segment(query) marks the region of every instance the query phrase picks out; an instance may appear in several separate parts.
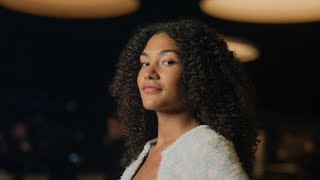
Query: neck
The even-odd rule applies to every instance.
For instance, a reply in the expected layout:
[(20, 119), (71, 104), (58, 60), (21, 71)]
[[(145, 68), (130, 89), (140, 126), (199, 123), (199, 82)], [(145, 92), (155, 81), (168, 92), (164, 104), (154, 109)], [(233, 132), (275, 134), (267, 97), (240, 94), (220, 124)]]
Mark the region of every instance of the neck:
[(187, 112), (171, 113), (167, 113), (157, 112), (158, 122), (158, 135), (156, 147), (161, 147), (166, 146), (170, 144), (183, 134), (188, 131), (199, 125), (198, 121), (189, 113)]

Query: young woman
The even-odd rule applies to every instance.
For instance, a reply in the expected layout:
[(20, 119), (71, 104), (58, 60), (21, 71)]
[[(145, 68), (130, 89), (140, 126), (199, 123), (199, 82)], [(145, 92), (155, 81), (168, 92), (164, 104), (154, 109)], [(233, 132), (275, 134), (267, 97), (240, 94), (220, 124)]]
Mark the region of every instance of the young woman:
[(138, 29), (131, 38), (121, 54), (117, 66), (117, 71), (111, 86), (111, 91), (117, 102), (117, 115), (126, 132), (126, 154), (123, 162), (127, 167), (121, 178), (122, 180), (157, 179), (162, 180), (193, 179), (231, 179), (238, 180), (248, 179), (252, 166), (253, 155), (256, 145), (256, 136), (251, 121), (252, 104), (248, 94), (249, 85), (241, 66), (235, 59), (233, 52), (228, 50), (226, 44), (217, 34), (214, 30), (205, 24), (194, 20), (180, 20), (154, 24)]

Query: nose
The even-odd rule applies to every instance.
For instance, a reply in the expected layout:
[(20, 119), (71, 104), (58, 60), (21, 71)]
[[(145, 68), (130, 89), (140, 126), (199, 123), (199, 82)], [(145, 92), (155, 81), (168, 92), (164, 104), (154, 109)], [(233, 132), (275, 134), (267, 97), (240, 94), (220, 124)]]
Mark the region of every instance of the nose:
[(147, 80), (156, 80), (160, 78), (159, 73), (157, 71), (156, 67), (152, 66), (148, 66), (144, 74), (144, 79)]

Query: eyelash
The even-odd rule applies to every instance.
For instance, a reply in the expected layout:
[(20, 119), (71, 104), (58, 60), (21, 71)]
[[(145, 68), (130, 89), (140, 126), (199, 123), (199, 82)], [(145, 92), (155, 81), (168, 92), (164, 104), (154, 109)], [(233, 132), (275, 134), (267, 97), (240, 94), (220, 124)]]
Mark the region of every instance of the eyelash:
[[(177, 63), (173, 60), (166, 60), (162, 62), (162, 64), (171, 65)], [(149, 66), (149, 63), (147, 62), (142, 62), (140, 63), (141, 67), (144, 67)]]
[(167, 63), (167, 65), (171, 65), (177, 63), (175, 61), (171, 60), (166, 60), (162, 62), (162, 64)]
[(149, 63), (147, 62), (142, 62), (140, 63), (141, 67), (145, 67), (149, 65)]

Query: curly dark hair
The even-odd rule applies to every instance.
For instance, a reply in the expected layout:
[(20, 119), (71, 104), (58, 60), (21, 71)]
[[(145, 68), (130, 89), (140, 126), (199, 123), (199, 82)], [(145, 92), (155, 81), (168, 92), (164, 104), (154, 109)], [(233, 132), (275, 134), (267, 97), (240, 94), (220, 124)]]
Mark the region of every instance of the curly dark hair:
[(180, 52), (180, 57), (183, 69), (182, 80), (182, 84), (184, 91), (184, 96), (193, 116), (198, 120), (200, 124), (206, 124), (229, 140), (233, 142), (235, 149), (244, 169), (250, 174), (252, 167), (254, 153), (257, 145), (256, 134), (252, 121), (253, 117), (253, 104), (252, 99), (249, 95), (251, 84), (247, 77), (242, 64), (236, 60), (233, 52), (228, 50), (226, 43), (215, 31), (206, 24), (197, 20), (185, 19), (152, 24), (138, 28), (129, 41), (120, 55), (115, 76), (110, 87), (111, 93), (117, 103), (117, 117), (124, 128), (126, 140), (125, 145), (126, 151), (123, 165), (126, 166), (139, 155), (147, 141), (157, 137), (157, 117), (155, 112), (144, 109), (136, 81), (139, 71), (141, 67), (139, 58), (146, 44), (152, 35), (164, 32), (168, 34), (175, 42)]

